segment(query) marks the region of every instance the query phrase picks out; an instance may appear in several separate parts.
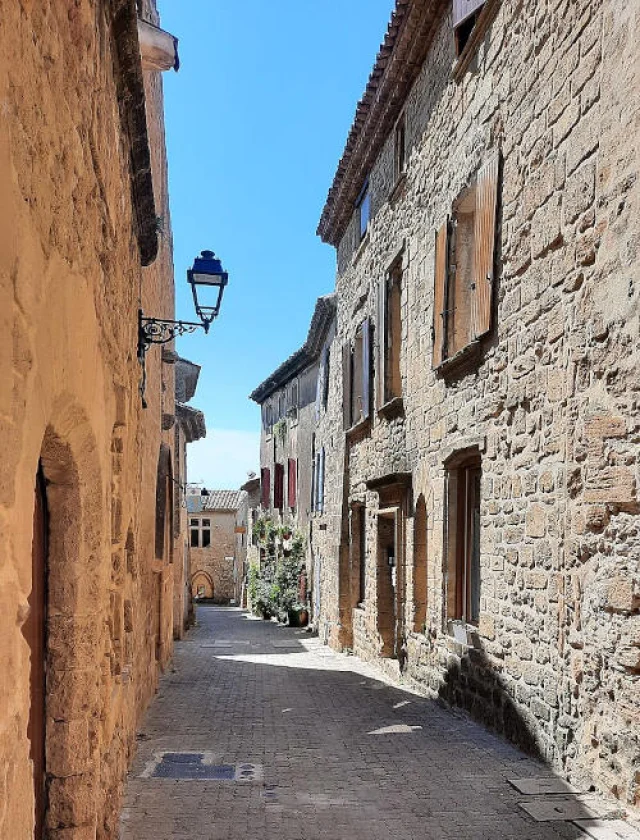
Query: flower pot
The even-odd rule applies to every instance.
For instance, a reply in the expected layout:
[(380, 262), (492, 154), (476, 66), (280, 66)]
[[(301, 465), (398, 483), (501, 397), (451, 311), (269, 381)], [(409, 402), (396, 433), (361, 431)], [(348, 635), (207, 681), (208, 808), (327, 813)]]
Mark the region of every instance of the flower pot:
[(288, 613), (288, 620), (289, 626), (296, 627), (304, 627), (307, 625), (309, 616), (308, 617), (308, 612), (305, 608), (301, 610), (290, 610)]

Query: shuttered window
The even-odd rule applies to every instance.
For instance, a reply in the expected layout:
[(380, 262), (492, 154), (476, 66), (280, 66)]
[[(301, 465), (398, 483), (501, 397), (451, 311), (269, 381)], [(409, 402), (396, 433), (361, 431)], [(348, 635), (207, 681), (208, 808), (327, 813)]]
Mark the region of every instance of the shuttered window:
[(400, 265), (395, 265), (386, 277), (380, 279), (378, 290), (377, 359), (377, 404), (380, 408), (393, 399), (402, 395), (400, 360), (401, 348), (401, 285), (402, 271)]
[(452, 18), (456, 49), (456, 54), (460, 56), (470, 38), (479, 16), (485, 3), (485, 0), (453, 0), (452, 11)]
[(288, 476), (287, 499), (289, 508), (295, 509), (297, 505), (297, 460), (289, 457), (288, 462)]
[(275, 463), (274, 482), (274, 509), (282, 510), (284, 506), (284, 465), (279, 463)]
[(370, 416), (371, 408), (371, 384), (373, 371), (371, 345), (372, 323), (367, 317), (358, 328), (353, 344), (347, 342), (343, 347), (343, 418), (344, 428), (348, 429)]
[(316, 469), (317, 475), (317, 492), (316, 511), (322, 513), (324, 510), (324, 495), (325, 473), (325, 450), (322, 446), (317, 456), (317, 465)]
[(261, 468), (261, 501), (262, 507), (267, 511), (270, 507), (270, 499), (271, 489), (270, 485), (271, 481), (269, 468)]
[(435, 253), (433, 330), (433, 367), (437, 368), (445, 361), (459, 354), (471, 343), (490, 331), (493, 299), (496, 227), (498, 199), (499, 154), (495, 153), (480, 169), (474, 183), (460, 194), (454, 203), (451, 218), (436, 232)]
[(480, 10), (484, 6), (485, 0), (453, 0), (453, 24), (454, 30), (470, 17)]

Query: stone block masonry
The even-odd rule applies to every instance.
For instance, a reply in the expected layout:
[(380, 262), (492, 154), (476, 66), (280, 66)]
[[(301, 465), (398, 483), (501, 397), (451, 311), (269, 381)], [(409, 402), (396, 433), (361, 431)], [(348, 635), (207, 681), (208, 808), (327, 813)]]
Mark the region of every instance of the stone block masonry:
[[(0, 470), (0, 613), (2, 620), (0, 711), (0, 837), (78, 840), (115, 838), (123, 779), (135, 746), (136, 726), (172, 653), (172, 431), (163, 431), (161, 417), (174, 414), (174, 375), (156, 347), (147, 354), (147, 411), (142, 411), (138, 389), (141, 371), (136, 358), (138, 306), (158, 317), (173, 317), (173, 282), (161, 87), (156, 74), (143, 73), (138, 52), (136, 4), (83, 0), (73, 3), (0, 1), (0, 417), (2, 466)], [(157, 23), (154, 2), (139, 2), (137, 11)], [(165, 218), (165, 236), (157, 242), (156, 214)]]
[[(399, 4), (381, 60), (374, 73), (322, 217), (320, 234), (337, 248), (337, 335), (331, 349), (332, 376), (326, 410), (316, 424), (316, 446), (327, 447), (325, 510), (311, 517), (312, 553), (320, 561), (317, 628), (329, 644), (381, 662), (416, 687), (460, 706), (521, 744), (582, 785), (595, 785), (631, 808), (640, 806), (640, 684), (638, 624), (640, 617), (639, 383), (640, 253), (637, 61), (638, 4), (558, 0), (485, 2), (464, 53), (457, 59), (450, 5), (415, 0)], [(379, 371), (390, 362), (384, 342), (394, 340), (381, 314), (380, 282), (401, 265), (400, 393), (392, 404), (380, 399)], [(371, 330), (371, 412), (345, 431), (342, 408), (353, 376), (342, 364), (366, 318)], [(481, 176), (497, 153), (501, 162), (495, 185), (495, 217), (486, 209)], [(487, 305), (473, 267), (485, 259), (487, 242), (493, 252)], [(470, 213), (485, 213), (470, 259), (464, 232)], [(367, 176), (371, 215), (361, 241), (361, 209), (355, 201)], [(406, 170), (397, 172), (399, 137), (405, 142)], [(444, 363), (434, 359), (434, 336), (444, 348)], [(495, 238), (487, 238), (486, 220), (495, 221)], [(444, 229), (447, 233), (445, 251), (436, 248)]]

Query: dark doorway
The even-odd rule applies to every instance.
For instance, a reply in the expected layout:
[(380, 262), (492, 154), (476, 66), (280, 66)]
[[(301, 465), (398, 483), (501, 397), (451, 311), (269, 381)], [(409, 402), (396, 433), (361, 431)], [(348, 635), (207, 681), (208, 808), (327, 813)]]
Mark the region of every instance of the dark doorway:
[(399, 625), (402, 609), (400, 601), (401, 583), (399, 579), (400, 565), (398, 561), (397, 511), (379, 511), (377, 527), (378, 537), (377, 604), (378, 628), (382, 641), (381, 655), (385, 657), (396, 657), (401, 643), (401, 631)]
[(30, 707), (27, 734), (30, 746), (30, 756), (33, 772), (33, 786), (35, 806), (34, 823), (34, 839), (39, 840), (43, 837), (46, 802), (45, 728), (46, 702), (46, 659), (48, 514), (45, 481), (41, 465), (36, 477), (34, 500), (32, 555), (32, 586), (28, 601), (29, 613), (22, 632), (30, 647)]

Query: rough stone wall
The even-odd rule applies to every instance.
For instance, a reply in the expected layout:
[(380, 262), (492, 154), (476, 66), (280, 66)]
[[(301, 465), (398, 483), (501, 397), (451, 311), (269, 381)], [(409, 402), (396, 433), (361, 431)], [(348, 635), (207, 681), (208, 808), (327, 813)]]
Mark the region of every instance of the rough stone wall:
[[(311, 510), (311, 493), (312, 467), (314, 452), (312, 441), (315, 422), (317, 380), (319, 367), (318, 363), (314, 363), (295, 377), (298, 383), (298, 408), (295, 414), (285, 414), (279, 418), (278, 407), (282, 397), (285, 407), (289, 405), (289, 397), (292, 381), (287, 382), (283, 387), (277, 390), (262, 404), (263, 416), (267, 404), (273, 405), (273, 415), (274, 425), (281, 420), (287, 425), (283, 436), (274, 431), (262, 425), (260, 447), (260, 466), (269, 468), (271, 472), (271, 482), (270, 495), (271, 506), (269, 514), (306, 532)], [(276, 462), (284, 465), (284, 508), (281, 514), (273, 508), (275, 466)], [(288, 497), (288, 458), (294, 458), (298, 462), (296, 507), (292, 509)]]
[(213, 587), (213, 600), (217, 603), (226, 603), (235, 598), (234, 568), (236, 541), (235, 529), (236, 511), (203, 511), (201, 515), (211, 519), (211, 545), (205, 548), (191, 547), (190, 551), (192, 594), (196, 595), (195, 585), (198, 573), (205, 573)]
[[(390, 473), (410, 472), (412, 485), (405, 508), (400, 580), (406, 680), (458, 704), (541, 755), (576, 780), (594, 784), (631, 805), (639, 803), (637, 758), (640, 732), (640, 554), (638, 484), (639, 199), (637, 134), (639, 121), (637, 41), (640, 7), (606, 0), (550, 0), (544, 3), (504, 0), (477, 49), (471, 69), (457, 83), (450, 72), (455, 60), (450, 18), (443, 17), (421, 73), (404, 105), (409, 158), (405, 184), (393, 195), (393, 138), (389, 138), (370, 175), (372, 220), (366, 241), (359, 247), (356, 215), (338, 247), (338, 327), (328, 417), (321, 421), (316, 437), (335, 442), (327, 466), (325, 515), (313, 522), (313, 553), (322, 557), (319, 630), (333, 645), (350, 645), (364, 657), (379, 657), (377, 531), (378, 496), (365, 482)], [(482, 162), (499, 146), (502, 152), (494, 326), (475, 369), (446, 382), (431, 369), (435, 233)], [(401, 358), (404, 414), (389, 420), (374, 412), (372, 424), (344, 445), (340, 352), (366, 314), (376, 319), (376, 284), (400, 253), (403, 262)], [(472, 445), (481, 456), (481, 612), (473, 648), (457, 643), (449, 633), (445, 600), (445, 460)], [(364, 609), (343, 608), (349, 592), (349, 509), (354, 502), (366, 504), (367, 596)], [(424, 632), (415, 632), (413, 580), (414, 508), (423, 499), (427, 515), (427, 602)]]
[[(170, 235), (163, 240), (156, 267), (142, 270), (136, 237), (128, 143), (117, 98), (117, 63), (109, 20), (110, 4), (82, 0), (72, 6), (60, 0), (40, 3), (1, 1), (0, 6), (0, 309), (0, 419), (3, 467), (0, 476), (0, 554), (1, 672), (12, 676), (0, 691), (0, 837), (33, 837), (33, 783), (27, 734), (30, 703), (30, 651), (22, 634), (31, 590), (32, 517), (35, 477), (40, 459), (48, 485), (49, 527), (46, 713), (47, 837), (80, 840), (115, 837), (122, 782), (135, 742), (136, 725), (154, 690), (159, 667), (170, 655), (172, 620), (170, 558), (155, 559), (156, 479), (162, 437), (160, 391), (173, 400), (171, 377), (153, 351), (148, 358), (150, 411), (142, 412), (137, 388), (141, 372), (136, 359), (138, 304), (171, 317), (173, 306)], [(158, 209), (166, 206), (160, 87), (147, 79), (147, 108)]]

